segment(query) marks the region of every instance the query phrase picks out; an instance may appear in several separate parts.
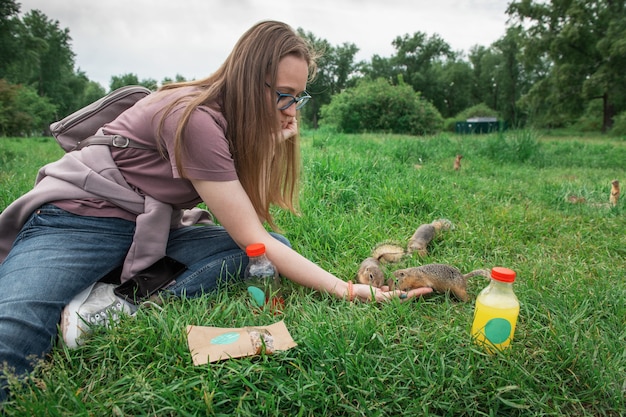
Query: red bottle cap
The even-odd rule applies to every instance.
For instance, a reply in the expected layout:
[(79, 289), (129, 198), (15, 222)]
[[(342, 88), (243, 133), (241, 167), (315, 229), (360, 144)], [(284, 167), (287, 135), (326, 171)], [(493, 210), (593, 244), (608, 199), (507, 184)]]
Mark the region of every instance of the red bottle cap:
[(516, 277), (516, 273), (512, 270), (507, 268), (501, 267), (494, 267), (491, 271), (491, 277), (496, 280), (501, 282), (510, 283), (514, 282)]
[(246, 247), (246, 253), (248, 257), (254, 257), (262, 255), (265, 253), (265, 245), (262, 243), (254, 243), (256, 244), (251, 244)]

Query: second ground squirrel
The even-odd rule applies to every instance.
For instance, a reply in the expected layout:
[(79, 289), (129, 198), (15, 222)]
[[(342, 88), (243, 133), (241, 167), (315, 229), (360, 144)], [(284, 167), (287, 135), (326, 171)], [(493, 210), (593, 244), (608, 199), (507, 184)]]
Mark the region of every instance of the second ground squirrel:
[(428, 252), (427, 247), (436, 234), (438, 232), (442, 230), (448, 230), (452, 228), (452, 223), (446, 219), (438, 219), (429, 224), (423, 224), (418, 227), (408, 242), (407, 249), (408, 253), (416, 252), (421, 256), (426, 256)]
[(475, 270), (466, 274), (462, 274), (456, 267), (444, 264), (428, 264), (417, 267), (409, 268), (395, 271), (394, 274), (397, 280), (396, 289), (404, 291), (424, 287), (429, 287), (438, 292), (443, 293), (450, 291), (457, 298), (462, 301), (466, 301), (469, 299), (466, 288), (467, 283), (467, 279), (476, 276), (490, 277), (489, 271), (483, 269)]

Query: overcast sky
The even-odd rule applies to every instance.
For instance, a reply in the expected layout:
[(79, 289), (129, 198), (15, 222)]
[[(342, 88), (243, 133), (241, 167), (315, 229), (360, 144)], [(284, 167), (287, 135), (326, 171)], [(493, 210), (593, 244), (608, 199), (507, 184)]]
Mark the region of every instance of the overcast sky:
[(134, 73), (141, 79), (151, 78), (161, 82), (165, 77), (174, 78), (178, 73), (188, 79), (202, 78), (214, 72), (226, 57), (239, 37), (251, 26), (261, 20), (280, 20), (294, 27), (313, 33), (316, 38), (326, 40), (334, 47), (346, 42), (355, 44), (359, 49), (356, 59), (369, 61), (374, 54), (384, 57), (390, 57), (395, 51), (391, 43), (395, 37), (424, 31), (428, 36), (438, 33), (454, 50), (468, 52), (473, 45), (489, 46), (505, 34), (507, 0), (282, 0), (17, 0), (21, 5), (21, 14), (36, 9), (41, 10), (50, 20), (58, 20), (61, 28), (69, 28), (77, 66), (92, 80), (98, 82), (107, 90), (112, 76)]

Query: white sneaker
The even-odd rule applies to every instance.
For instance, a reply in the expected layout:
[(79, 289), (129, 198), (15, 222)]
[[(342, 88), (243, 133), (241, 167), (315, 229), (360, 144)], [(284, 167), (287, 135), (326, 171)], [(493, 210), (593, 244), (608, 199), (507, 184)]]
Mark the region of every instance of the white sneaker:
[(82, 336), (88, 334), (91, 326), (109, 326), (119, 321), (120, 314), (124, 313), (130, 315), (136, 313), (137, 307), (114, 295), (114, 289), (116, 285), (98, 282), (93, 284), (74, 297), (70, 303), (63, 310), (61, 316), (61, 322), (60, 326), (63, 339), (68, 347), (75, 348), (80, 344)]

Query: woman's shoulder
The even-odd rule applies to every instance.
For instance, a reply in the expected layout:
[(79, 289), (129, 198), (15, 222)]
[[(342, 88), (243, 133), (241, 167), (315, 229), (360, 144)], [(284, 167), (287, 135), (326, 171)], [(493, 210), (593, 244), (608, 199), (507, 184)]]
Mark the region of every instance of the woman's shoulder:
[(221, 128), (224, 130), (226, 130), (227, 123), (225, 118), (219, 107), (215, 106), (204, 105), (200, 105), (195, 110), (196, 114), (192, 115), (192, 121), (194, 118), (194, 116), (200, 116), (201, 119), (203, 115), (209, 115), (214, 122)]
[[(165, 108), (175, 103), (172, 114), (180, 112), (193, 102), (202, 92), (201, 88), (197, 86), (183, 86), (170, 89), (160, 90), (152, 94), (153, 98), (153, 103), (157, 103)], [(191, 118), (196, 118), (205, 119), (207, 114), (221, 126), (225, 128), (226, 122), (218, 101), (211, 102), (199, 105), (195, 108)]]
[(166, 89), (160, 89), (148, 96), (145, 100), (150, 103), (164, 105), (170, 104), (179, 100), (182, 103), (189, 101), (196, 97), (199, 93), (199, 89), (197, 87), (189, 86), (181, 86), (176, 88)]

